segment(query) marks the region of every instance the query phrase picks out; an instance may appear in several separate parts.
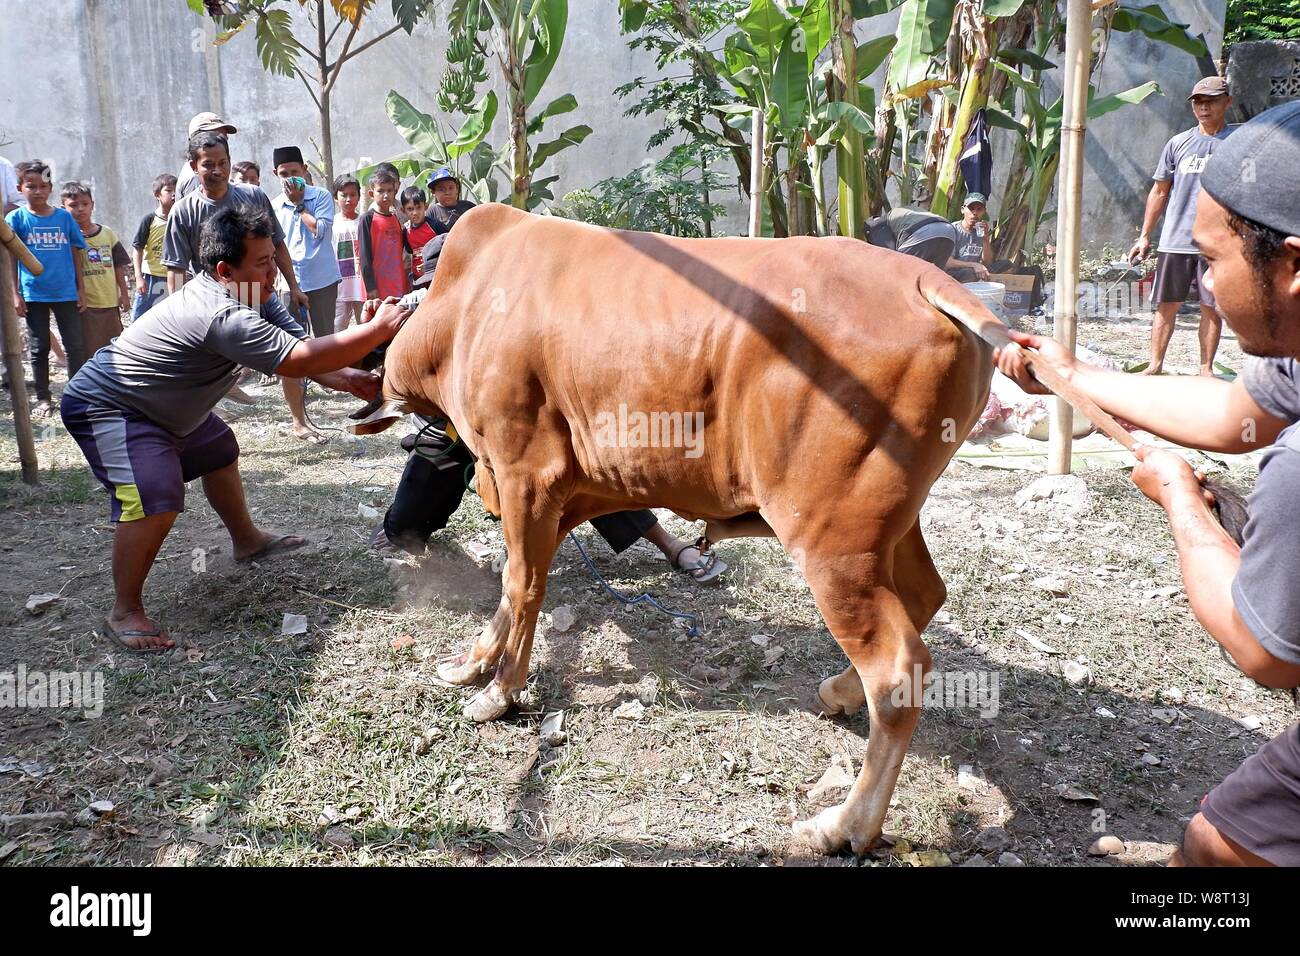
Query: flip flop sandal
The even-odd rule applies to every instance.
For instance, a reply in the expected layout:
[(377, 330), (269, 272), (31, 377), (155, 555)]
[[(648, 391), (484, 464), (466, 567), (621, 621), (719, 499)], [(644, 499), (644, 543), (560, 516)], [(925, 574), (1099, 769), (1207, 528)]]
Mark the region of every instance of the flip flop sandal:
[(43, 400), (36, 403), (31, 410), (30, 415), (33, 418), (47, 418), (51, 416), (54, 410), (51, 401)]
[(306, 546), (310, 542), (296, 535), (283, 535), (269, 542), (255, 553), (244, 557), (235, 558), (236, 563), (247, 564), (260, 560), (276, 553), (287, 552)]
[(103, 623), (104, 634), (112, 642), (122, 649), (132, 653), (145, 654), (170, 653), (175, 650), (175, 646), (134, 647), (127, 643), (126, 638), (155, 637), (164, 637), (170, 640), (170, 635), (161, 627), (151, 630), (128, 630), (116, 631), (106, 618)]
[[(711, 550), (706, 548), (704, 539), (700, 538), (694, 544), (685, 544), (680, 548), (667, 560), (671, 567), (690, 575), (697, 583), (706, 583), (714, 580), (729, 569), (728, 565)], [(689, 548), (695, 548), (700, 554), (700, 563), (691, 568), (680, 564), (680, 555)]]
[(312, 445), (321, 445), (328, 442), (328, 437), (312, 430), (308, 435), (300, 436), (294, 433), (291, 425), (280, 423), (278, 430), (282, 435), (293, 437)]

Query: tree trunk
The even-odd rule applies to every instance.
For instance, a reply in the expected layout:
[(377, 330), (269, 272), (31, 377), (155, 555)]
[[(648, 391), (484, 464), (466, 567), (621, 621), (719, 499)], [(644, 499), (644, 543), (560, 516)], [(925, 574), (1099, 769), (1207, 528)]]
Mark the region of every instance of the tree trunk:
[(331, 94), (322, 89), (320, 99), (321, 149), (321, 156), (325, 179), (324, 187), (332, 191), (334, 178), (334, 169), (332, 151), (332, 131), (330, 101)]
[(331, 94), (326, 67), (328, 55), (328, 39), (325, 29), (326, 14), (324, 0), (318, 0), (316, 13), (318, 52), (319, 104), (321, 139), (320, 147), (322, 166), (326, 181), (325, 187), (332, 192), (334, 173), (332, 150), (332, 129), (330, 104)]
[(750, 205), (748, 219), (748, 236), (757, 237), (761, 235), (762, 219), (763, 185), (764, 176), (762, 160), (764, 153), (764, 145), (766, 125), (763, 110), (755, 107), (752, 111), (752, 136), (750, 180), (749, 188), (750, 194)]
[(510, 124), (512, 147), (512, 165), (511, 204), (518, 209), (526, 209), (531, 187), (527, 130), (525, 89), (526, 85), (526, 65), (521, 58), (521, 51), (512, 46), (508, 35), (503, 37), (507, 45), (507, 66), (506, 73), (510, 111)]

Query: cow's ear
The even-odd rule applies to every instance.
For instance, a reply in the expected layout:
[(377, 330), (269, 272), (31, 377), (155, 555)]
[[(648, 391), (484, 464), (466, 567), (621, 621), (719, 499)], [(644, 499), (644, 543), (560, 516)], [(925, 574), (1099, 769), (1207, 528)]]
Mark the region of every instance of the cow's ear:
[(356, 435), (366, 435), (379, 433), (394, 425), (413, 410), (410, 406), (403, 402), (388, 400), (368, 416), (360, 420), (345, 426), (345, 430)]

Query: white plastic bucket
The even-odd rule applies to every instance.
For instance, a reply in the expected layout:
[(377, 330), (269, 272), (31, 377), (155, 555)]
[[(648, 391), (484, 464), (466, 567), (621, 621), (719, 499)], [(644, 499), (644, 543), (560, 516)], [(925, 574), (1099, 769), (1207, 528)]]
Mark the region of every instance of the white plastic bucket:
[(964, 283), (965, 287), (973, 293), (991, 310), (1000, 315), (1003, 311), (1006, 287), (1003, 283), (985, 281)]

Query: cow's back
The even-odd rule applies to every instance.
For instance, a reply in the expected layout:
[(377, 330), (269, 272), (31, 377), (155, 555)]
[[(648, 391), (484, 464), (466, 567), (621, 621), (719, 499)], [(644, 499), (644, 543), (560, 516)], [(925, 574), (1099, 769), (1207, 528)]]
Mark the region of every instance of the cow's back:
[[(597, 227), (494, 205), (479, 206), (462, 217), (442, 253), (431, 294), (388, 352), (389, 394), (415, 399), (431, 373), (436, 379), (435, 404), (447, 413), (476, 454), (500, 455), (528, 440), (529, 429), (565, 427), (580, 484), (689, 511), (691, 502), (712, 498), (728, 514), (752, 509), (764, 499), (769, 477), (802, 468), (851, 469), (890, 435), (899, 448), (926, 441), (945, 419), (982, 403), (989, 373), (988, 356), (971, 336), (932, 307), (921, 289), (925, 282), (951, 281), (925, 263), (845, 238), (684, 239)], [(677, 445), (636, 429), (651, 416), (680, 425)], [(686, 447), (686, 422), (703, 422), (703, 435)], [(827, 460), (828, 434), (836, 435), (834, 460)]]

